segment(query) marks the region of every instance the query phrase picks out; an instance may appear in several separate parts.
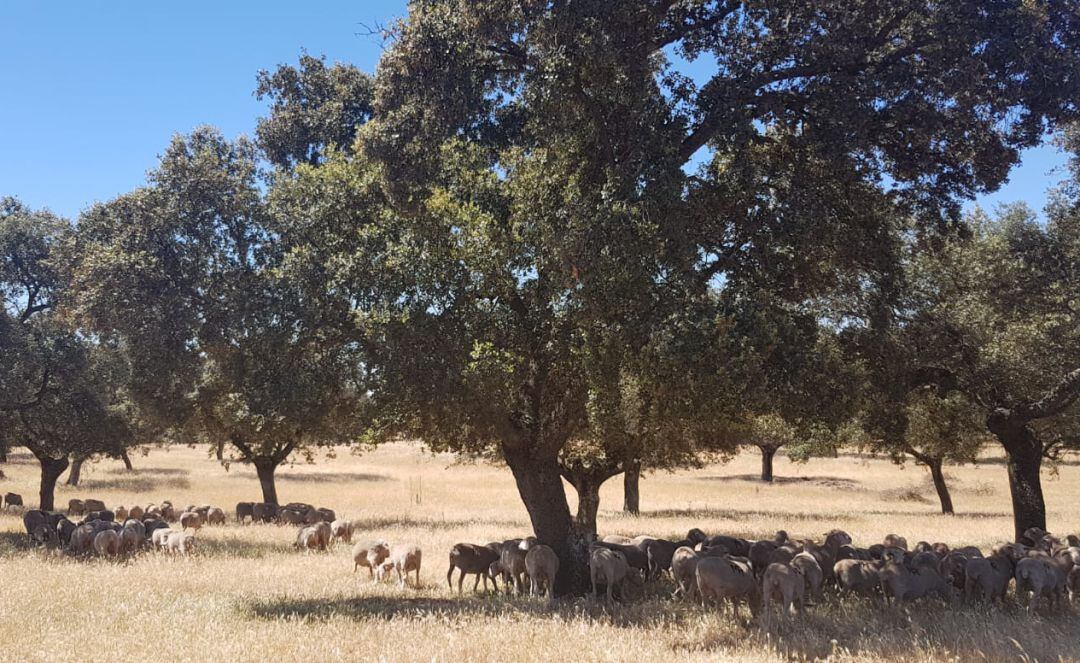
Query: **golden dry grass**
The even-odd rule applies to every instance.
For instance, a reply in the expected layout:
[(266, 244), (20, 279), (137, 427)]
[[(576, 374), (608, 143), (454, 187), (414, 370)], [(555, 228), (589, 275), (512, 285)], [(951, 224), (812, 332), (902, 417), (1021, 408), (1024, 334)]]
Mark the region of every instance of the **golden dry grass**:
[[(1018, 608), (951, 610), (935, 602), (888, 612), (865, 601), (830, 599), (798, 623), (784, 625), (770, 633), (709, 610), (666, 599), (670, 586), (652, 587), (645, 599), (608, 611), (583, 599), (562, 602), (551, 610), (536, 600), (453, 594), (445, 587), (446, 553), (455, 541), (485, 542), (527, 533), (527, 519), (507, 469), (461, 464), (402, 443), (359, 457), (346, 453), (315, 465), (283, 468), (279, 476), (280, 498), (329, 506), (360, 523), (360, 537), (419, 543), (424, 548), (423, 589), (400, 590), (354, 574), (347, 545), (326, 554), (302, 554), (292, 550), (293, 528), (260, 525), (203, 529), (199, 556), (185, 559), (146, 553), (130, 561), (78, 560), (24, 547), (18, 515), (0, 515), (0, 660), (311, 661), (371, 658), (382, 660), (526, 660), (560, 657), (575, 660), (765, 660), (830, 658), (837, 661), (1080, 660), (1080, 619), (1073, 613), (1030, 618)], [(752, 537), (770, 536), (781, 527), (795, 536), (817, 536), (835, 525), (847, 529), (859, 543), (875, 542), (891, 531), (916, 539), (988, 546), (1012, 533), (1004, 466), (990, 458), (978, 466), (951, 469), (958, 516), (942, 517), (921, 468), (899, 469), (885, 460), (848, 456), (796, 465), (777, 460), (778, 483), (767, 487), (754, 480), (758, 459), (751, 453), (699, 471), (651, 476), (642, 481), (644, 514), (637, 519), (619, 515), (621, 482), (612, 481), (603, 492), (601, 532), (681, 537), (691, 527)], [(235, 466), (228, 473), (201, 450), (174, 448), (136, 457), (134, 473), (111, 461), (86, 466), (79, 489), (58, 488), (58, 505), (73, 497), (100, 497), (111, 506), (161, 501), (219, 504), (230, 511), (237, 501), (257, 499), (257, 482), (251, 469)], [(1080, 467), (1068, 465), (1046, 480), (1051, 530), (1080, 531)], [(36, 503), (37, 466), (28, 453), (12, 453), (0, 490), (21, 492), (29, 503)]]

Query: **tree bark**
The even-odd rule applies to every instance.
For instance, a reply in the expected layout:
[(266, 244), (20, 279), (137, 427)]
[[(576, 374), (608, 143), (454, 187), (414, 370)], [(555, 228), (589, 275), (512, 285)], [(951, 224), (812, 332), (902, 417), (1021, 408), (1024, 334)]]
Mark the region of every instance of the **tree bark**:
[(132, 471), (134, 468), (131, 460), (127, 450), (126, 449), (121, 452), (121, 458), (127, 471)]
[(219, 441), (216, 446), (216, 450), (215, 452), (216, 458), (219, 462), (224, 460), (223, 459), (224, 441)]
[(263, 502), (275, 504), (279, 504), (275, 482), (275, 472), (279, 463), (270, 457), (260, 456), (253, 459), (252, 462), (256, 469), (257, 475), (259, 479), (263, 497)]
[(81, 469), (86, 458), (79, 457), (72, 462), (69, 474), (65, 484), (71, 486), (78, 486), (81, 475)]
[(1046, 530), (1046, 510), (1041, 484), (1042, 445), (1031, 428), (1029, 420), (1015, 416), (1007, 410), (996, 410), (987, 419), (988, 429), (994, 434), (1007, 452), (1007, 463), (1014, 518), (1015, 539), (1019, 541), (1025, 531), (1033, 526)]
[(504, 455), (513, 474), (519, 493), (529, 515), (534, 533), (540, 542), (553, 548), (560, 561), (554, 589), (557, 595), (584, 594), (589, 583), (588, 560), (588, 535), (576, 528), (572, 519), (562, 481), (561, 469), (556, 456), (538, 457), (526, 450), (511, 450), (504, 445)]
[(760, 446), (762, 456), (761, 461), (761, 480), (765, 482), (772, 482), (774, 479), (773, 466), (773, 462), (777, 449), (772, 447)]
[(939, 458), (933, 458), (927, 463), (930, 469), (935, 488), (937, 492), (941, 505), (942, 513), (950, 515), (954, 514), (954, 509), (949, 490), (943, 472), (943, 460)]
[(54, 511), (55, 499), (55, 487), (60, 476), (67, 468), (69, 463), (67, 458), (56, 459), (45, 456), (38, 456), (41, 467), (41, 474), (39, 496), (39, 508), (44, 511)]
[(623, 511), (636, 516), (640, 514), (640, 482), (641, 466), (640, 462), (633, 462), (628, 465), (624, 475), (624, 504)]

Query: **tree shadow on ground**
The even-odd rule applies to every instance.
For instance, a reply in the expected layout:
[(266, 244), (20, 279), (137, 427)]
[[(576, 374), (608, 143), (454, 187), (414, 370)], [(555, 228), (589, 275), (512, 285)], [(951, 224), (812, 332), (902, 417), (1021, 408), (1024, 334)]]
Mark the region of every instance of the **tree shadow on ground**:
[(150, 476), (141, 476), (132, 472), (108, 478), (84, 478), (76, 489), (80, 491), (107, 490), (127, 491), (137, 493), (144, 493), (168, 489), (187, 490), (192, 486), (190, 480), (183, 476), (168, 476), (164, 477)]
[(132, 470), (128, 470), (122, 466), (118, 467), (107, 468), (105, 471), (110, 474), (125, 476), (141, 476), (145, 475), (152, 476), (186, 476), (191, 474), (190, 470), (178, 468), (150, 467), (137, 467)]
[(352, 472), (327, 472), (305, 473), (278, 472), (275, 477), (280, 481), (299, 483), (336, 482), (381, 482), (394, 480), (390, 476), (379, 474)]
[(853, 479), (836, 476), (775, 476), (772, 482), (761, 481), (760, 475), (754, 474), (740, 474), (738, 475), (715, 475), (694, 477), (698, 480), (707, 481), (738, 481), (751, 482), (766, 487), (770, 485), (803, 484), (816, 485), (830, 488), (859, 489), (860, 481)]
[(446, 530), (480, 526), (506, 528), (517, 532), (521, 535), (531, 534), (531, 530), (526, 520), (496, 519), (478, 517), (474, 519), (443, 519), (425, 518), (417, 519), (407, 516), (398, 517), (370, 517), (353, 519), (354, 528), (359, 531), (369, 530), (403, 528), (415, 528), (437, 530)]
[[(696, 519), (700, 521), (721, 520), (740, 522), (749, 522), (763, 519), (782, 520), (801, 522), (831, 521), (836, 522), (868, 519), (875, 516), (927, 517), (941, 515), (934, 510), (924, 509), (920, 510), (899, 508), (891, 509), (869, 509), (846, 512), (836, 511), (791, 511), (779, 509), (758, 510), (754, 509), (731, 509), (703, 507), (701, 508), (643, 510), (638, 517), (642, 519), (653, 518), (685, 518)], [(1003, 511), (989, 511), (985, 512), (959, 513), (946, 517), (957, 518), (1011, 517), (1012, 513)], [(708, 521), (697, 525), (708, 533), (721, 533), (707, 527)]]
[(255, 541), (231, 537), (226, 539), (197, 538), (198, 554), (205, 557), (226, 557), (248, 559), (259, 559), (275, 554), (287, 553), (293, 551), (292, 543), (269, 541)]

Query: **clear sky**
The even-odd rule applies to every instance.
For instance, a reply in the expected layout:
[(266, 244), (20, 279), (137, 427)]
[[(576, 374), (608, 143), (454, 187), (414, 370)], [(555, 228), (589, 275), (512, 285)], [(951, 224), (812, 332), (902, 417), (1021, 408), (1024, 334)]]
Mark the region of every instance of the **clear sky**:
[[(381, 54), (379, 40), (362, 34), (366, 26), (404, 15), (405, 0), (286, 2), (280, 0), (155, 2), (144, 0), (84, 0), (64, 3), (5, 0), (0, 3), (0, 158), (0, 195), (15, 195), (33, 207), (46, 207), (70, 217), (94, 202), (105, 200), (140, 185), (173, 134), (187, 132), (201, 124), (215, 124), (228, 136), (250, 133), (265, 107), (252, 96), (257, 70), (295, 62), (302, 49), (333, 61), (348, 61), (372, 73)], [(989, 208), (1002, 201), (1024, 200), (1041, 209), (1047, 187), (1061, 177), (1050, 172), (1065, 161), (1053, 146), (1030, 150), (1003, 190), (978, 201)]]

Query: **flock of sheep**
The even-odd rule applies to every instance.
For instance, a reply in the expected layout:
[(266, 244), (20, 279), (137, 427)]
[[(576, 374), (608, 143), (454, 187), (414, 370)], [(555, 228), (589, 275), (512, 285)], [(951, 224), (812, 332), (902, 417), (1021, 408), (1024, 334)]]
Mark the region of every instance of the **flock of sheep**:
[[(810, 601), (819, 601), (829, 586), (840, 592), (878, 597), (888, 603), (935, 597), (952, 602), (1003, 601), (1014, 582), (1016, 597), (1032, 611), (1044, 606), (1059, 609), (1080, 597), (1080, 536), (1059, 538), (1037, 528), (1028, 529), (1019, 542), (997, 544), (987, 556), (974, 546), (951, 549), (947, 544), (920, 542), (910, 549), (905, 538), (890, 534), (881, 543), (862, 548), (853, 545), (851, 537), (841, 529), (828, 532), (820, 545), (811, 539), (797, 540), (780, 530), (772, 540), (755, 541), (724, 535), (709, 536), (695, 527), (680, 542), (649, 536), (607, 536), (589, 545), (589, 568), (593, 599), (604, 586), (608, 603), (628, 598), (627, 585), (638, 587), (667, 573), (675, 583), (674, 596), (720, 606), (729, 601), (736, 616), (743, 601), (755, 616), (763, 611), (766, 622), (772, 618), (774, 603), (782, 616), (802, 613)], [(170, 502), (109, 510), (101, 500), (72, 500), (66, 514), (36, 510), (25, 511), (23, 521), (31, 544), (62, 546), (74, 555), (122, 556), (150, 547), (175, 554), (190, 554), (196, 547), (195, 533), (204, 525), (225, 525), (225, 510), (211, 505), (191, 505), (179, 512)], [(457, 590), (462, 593), (465, 576), (474, 575), (474, 592), (482, 584), (497, 591), (500, 579), (506, 592), (552, 597), (560, 560), (553, 549), (530, 537), (483, 544), (459, 543), (450, 548), (447, 582), (453, 589), (453, 572), (458, 569)], [(279, 505), (246, 502), (236, 506), (236, 522), (265, 522), (299, 526), (294, 546), (305, 551), (328, 550), (338, 541), (353, 544), (354, 522), (337, 518), (333, 510), (302, 503)], [(354, 572), (364, 566), (372, 579), (382, 580), (394, 572), (403, 588), (413, 573), (418, 587), (422, 552), (417, 545), (390, 545), (383, 541), (359, 542), (353, 548)], [(82, 516), (77, 523), (67, 516)]]
[[(986, 556), (974, 546), (951, 549), (944, 543), (919, 542), (911, 550), (903, 537), (889, 534), (882, 543), (863, 548), (853, 546), (851, 537), (841, 529), (828, 532), (820, 545), (811, 540), (795, 540), (780, 530), (772, 540), (753, 541), (724, 535), (709, 536), (695, 528), (680, 542), (645, 536), (631, 538), (610, 535), (589, 546), (589, 561), (592, 596), (596, 599), (599, 585), (605, 587), (607, 601), (612, 604), (615, 592), (625, 600), (627, 584), (639, 587), (646, 581), (669, 573), (676, 585), (674, 596), (720, 606), (727, 600), (737, 617), (740, 604), (746, 601), (753, 616), (763, 612), (765, 624), (772, 619), (775, 605), (782, 617), (802, 613), (811, 600), (820, 600), (829, 586), (843, 593), (868, 595), (899, 604), (932, 596), (951, 602), (1003, 601), (1014, 579), (1016, 595), (1032, 612), (1043, 605), (1061, 609), (1069, 598), (1080, 599), (1080, 538), (1072, 534), (1062, 539), (1035, 528), (1028, 530), (1020, 542), (999, 544)], [(473, 589), (502, 577), (507, 591), (523, 592), (528, 577), (530, 593), (552, 596), (551, 587), (560, 562), (552, 549), (529, 538), (482, 545), (462, 543), (451, 548), (447, 581), (451, 588), (454, 569), (459, 569), (458, 592), (466, 575), (476, 575)]]

